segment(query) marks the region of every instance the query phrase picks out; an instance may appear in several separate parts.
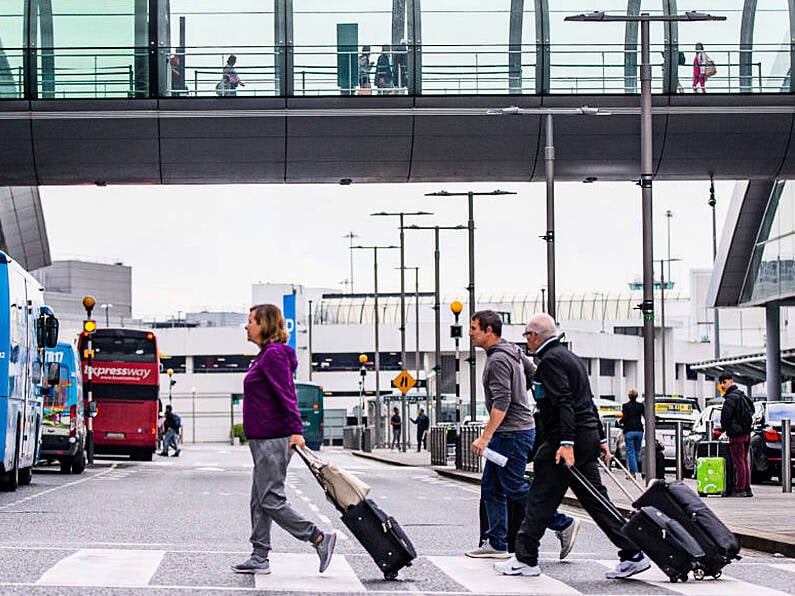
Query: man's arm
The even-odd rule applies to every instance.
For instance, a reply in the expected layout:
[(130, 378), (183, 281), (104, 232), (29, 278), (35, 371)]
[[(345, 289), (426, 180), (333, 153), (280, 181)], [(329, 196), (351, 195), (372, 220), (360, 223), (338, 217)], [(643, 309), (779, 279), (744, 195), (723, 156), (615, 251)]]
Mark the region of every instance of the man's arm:
[(487, 446), (491, 438), (501, 424), (506, 415), (506, 411), (501, 411), (494, 407), (493, 406), (489, 415), (489, 419), (480, 437), (473, 442), (471, 446), (472, 452), (479, 456), (482, 455), (483, 451)]

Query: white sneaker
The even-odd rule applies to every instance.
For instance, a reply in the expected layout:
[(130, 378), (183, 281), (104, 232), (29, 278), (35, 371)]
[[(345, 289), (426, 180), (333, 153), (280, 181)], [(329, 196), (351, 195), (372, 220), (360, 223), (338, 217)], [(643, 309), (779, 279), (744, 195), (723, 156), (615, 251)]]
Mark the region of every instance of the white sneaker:
[(466, 552), (466, 556), (474, 558), (482, 558), (505, 559), (509, 558), (510, 554), (506, 551), (502, 551), (495, 549), (488, 541), (476, 549)]
[(541, 575), (541, 571), (538, 565), (532, 566), (526, 564), (519, 561), (515, 556), (511, 556), (507, 561), (495, 563), (493, 566), (494, 571), (501, 575), (518, 576), (528, 576), (533, 577)]
[(559, 556), (561, 560), (565, 559), (570, 553), (574, 545), (581, 523), (580, 519), (574, 519), (572, 523), (564, 529), (556, 532), (556, 535), (561, 545)]
[(625, 579), (649, 569), (651, 564), (649, 560), (645, 555), (641, 555), (640, 560), (636, 561), (630, 560), (620, 561), (617, 565), (614, 570), (607, 571), (604, 576), (608, 579)]

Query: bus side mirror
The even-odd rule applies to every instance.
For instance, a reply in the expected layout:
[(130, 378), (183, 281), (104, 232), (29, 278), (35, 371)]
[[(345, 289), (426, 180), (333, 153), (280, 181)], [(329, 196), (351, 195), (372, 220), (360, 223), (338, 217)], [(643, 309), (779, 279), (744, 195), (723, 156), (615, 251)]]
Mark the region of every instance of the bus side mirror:
[(87, 416), (90, 418), (96, 417), (97, 413), (97, 405), (95, 401), (90, 401), (92, 402), (88, 402), (87, 412)]
[(60, 383), (60, 363), (52, 362), (47, 365), (47, 387), (54, 387)]
[(58, 319), (55, 317), (50, 308), (45, 306), (40, 308), (40, 314), (37, 320), (36, 325), (37, 344), (39, 348), (52, 348), (56, 347), (58, 339), (59, 325)]

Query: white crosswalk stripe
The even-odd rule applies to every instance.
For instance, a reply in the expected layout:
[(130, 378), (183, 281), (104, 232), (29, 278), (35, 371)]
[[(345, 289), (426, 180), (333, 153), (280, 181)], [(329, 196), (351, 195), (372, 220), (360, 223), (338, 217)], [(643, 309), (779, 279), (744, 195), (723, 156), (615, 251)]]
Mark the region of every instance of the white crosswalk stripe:
[[(707, 578), (701, 581), (692, 581), (692, 575), (690, 581), (684, 582), (671, 583), (668, 577), (657, 566), (653, 565), (650, 569), (635, 576), (631, 579), (641, 581), (647, 584), (655, 585), (688, 596), (726, 596), (741, 595), (766, 596), (783, 595), (783, 592), (736, 579), (724, 573), (718, 580)], [(611, 570), (616, 564), (616, 560), (601, 560), (598, 562)]]
[(562, 582), (544, 575), (530, 578), (524, 577), (498, 575), (493, 571), (492, 566), (495, 561), (486, 559), (475, 559), (467, 557), (438, 557), (432, 556), (426, 558), (432, 563), (457, 582), (472, 592), (484, 594), (524, 594), (528, 593), (562, 595), (577, 594), (581, 593)]
[(62, 559), (44, 573), (37, 583), (44, 585), (79, 586), (110, 586), (114, 587), (137, 586), (146, 586), (157, 570), (166, 551), (158, 550), (105, 549), (83, 549)]
[(337, 556), (333, 557), (328, 569), (322, 574), (318, 574), (318, 559), (316, 555), (310, 554), (289, 554), (271, 553), (270, 557), (272, 573), (268, 575), (255, 575), (255, 587), (259, 589), (286, 591), (307, 591), (315, 593), (357, 593), (367, 591), (345, 558)]

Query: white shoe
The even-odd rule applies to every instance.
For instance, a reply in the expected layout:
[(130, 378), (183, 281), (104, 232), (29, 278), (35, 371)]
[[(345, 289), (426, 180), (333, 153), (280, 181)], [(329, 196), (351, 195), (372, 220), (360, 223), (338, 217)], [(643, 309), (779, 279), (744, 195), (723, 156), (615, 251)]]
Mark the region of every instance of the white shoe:
[(495, 563), (493, 566), (494, 571), (501, 575), (518, 576), (528, 576), (533, 577), (541, 575), (541, 571), (538, 565), (532, 566), (526, 564), (519, 561), (515, 556), (511, 556), (507, 561)]
[(651, 565), (649, 560), (645, 555), (641, 555), (640, 560), (636, 561), (630, 560), (620, 561), (617, 565), (614, 570), (607, 571), (604, 576), (608, 579), (625, 579), (649, 569)]

